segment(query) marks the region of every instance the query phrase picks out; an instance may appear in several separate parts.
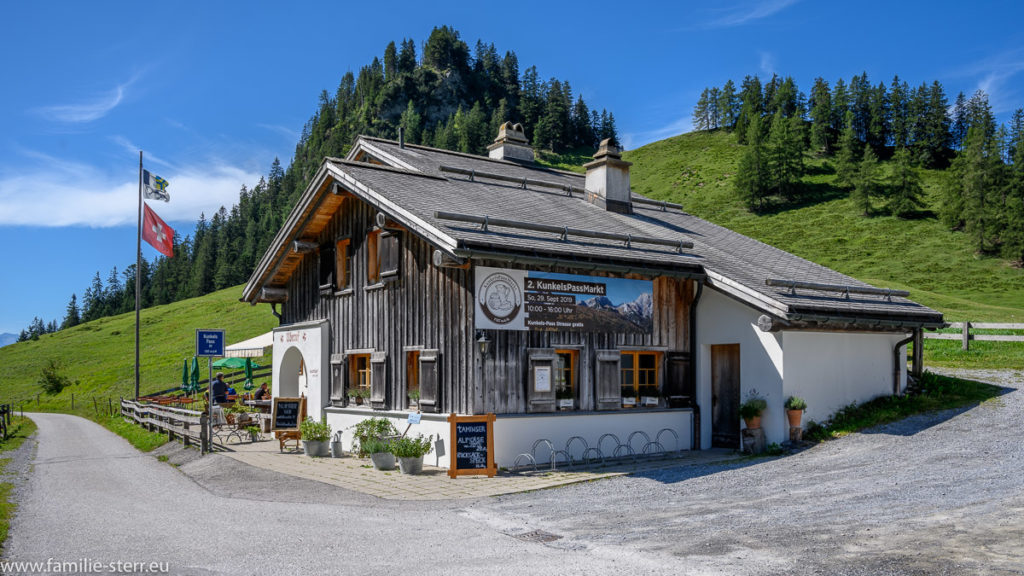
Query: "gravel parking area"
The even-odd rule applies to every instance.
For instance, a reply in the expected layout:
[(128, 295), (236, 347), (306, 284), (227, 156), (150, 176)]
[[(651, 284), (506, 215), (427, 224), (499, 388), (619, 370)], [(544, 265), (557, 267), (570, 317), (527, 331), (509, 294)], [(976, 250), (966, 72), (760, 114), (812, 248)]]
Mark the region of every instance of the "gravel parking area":
[(685, 574), (1024, 574), (1024, 448), (1019, 433), (1024, 406), (1024, 372), (968, 372), (957, 375), (1007, 387), (1002, 396), (965, 410), (922, 415), (823, 444), (793, 456), (775, 459), (753, 459), (728, 465), (661, 471), (532, 494), (506, 496), (469, 507), (466, 514), (509, 535), (541, 530), (561, 537), (546, 546), (635, 561), (638, 573), (670, 562)]
[(165, 561), (173, 574), (393, 574), (412, 570), (426, 574), (617, 574), (828, 575), (1024, 575), (1024, 448), (1016, 436), (1024, 406), (1024, 371), (958, 374), (1003, 385), (1007, 393), (976, 407), (916, 417), (817, 446), (785, 458), (761, 458), (643, 471), (631, 476), (492, 498), (438, 501), (385, 500), (329, 484), (259, 468), (219, 455), (199, 457), (196, 451), (170, 445), (158, 450), (169, 462), (136, 452), (126, 442), (89, 421), (67, 415), (38, 415), (38, 442), (26, 442), (14, 468), (28, 472), (17, 491), (19, 505), (5, 557), (12, 560), (76, 559)]

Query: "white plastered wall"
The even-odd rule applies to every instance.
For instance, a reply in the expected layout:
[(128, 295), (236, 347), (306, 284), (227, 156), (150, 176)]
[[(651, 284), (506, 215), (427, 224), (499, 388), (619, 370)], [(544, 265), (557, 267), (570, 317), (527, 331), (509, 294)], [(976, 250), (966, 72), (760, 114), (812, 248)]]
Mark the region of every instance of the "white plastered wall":
[(767, 442), (783, 442), (789, 431), (777, 417), (785, 418), (782, 410), (783, 376), (783, 351), (781, 334), (761, 332), (756, 323), (761, 312), (738, 302), (710, 287), (705, 287), (697, 308), (697, 341), (699, 349), (697, 360), (697, 400), (702, 409), (701, 428), (701, 449), (711, 448), (711, 345), (726, 344), (740, 344), (740, 359), (741, 403), (753, 389), (768, 401), (768, 407), (762, 418), (762, 426), (765, 430)]
[[(289, 397), (297, 393), (307, 398), (307, 415), (319, 420), (324, 406), (328, 404), (329, 355), (328, 348), (329, 342), (328, 321), (321, 321), (288, 325), (273, 329), (274, 338), (272, 355), (273, 361), (272, 395), (276, 397), (281, 396)], [(296, 376), (296, 364), (301, 357), (303, 370), (301, 375)]]
[[(785, 358), (785, 372), (784, 397), (797, 396), (807, 400), (808, 408), (804, 416), (804, 425), (809, 420), (822, 421), (837, 410), (853, 402), (862, 403), (877, 397), (893, 394), (893, 351), (895, 344), (906, 337), (900, 334), (874, 333), (801, 332), (784, 332)], [(906, 387), (906, 362), (901, 362), (900, 385), (902, 390)], [(905, 358), (906, 349), (902, 346), (900, 358)]]

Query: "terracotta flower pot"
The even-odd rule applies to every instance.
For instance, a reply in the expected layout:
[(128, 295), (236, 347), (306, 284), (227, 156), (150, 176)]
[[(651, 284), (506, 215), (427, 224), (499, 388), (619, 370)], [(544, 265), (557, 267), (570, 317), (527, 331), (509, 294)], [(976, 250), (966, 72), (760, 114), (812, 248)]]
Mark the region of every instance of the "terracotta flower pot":
[(761, 427), (761, 416), (757, 416), (749, 419), (744, 419), (745, 423), (747, 429), (756, 429)]
[(800, 427), (803, 411), (801, 410), (787, 410), (787, 415), (789, 422), (790, 427)]

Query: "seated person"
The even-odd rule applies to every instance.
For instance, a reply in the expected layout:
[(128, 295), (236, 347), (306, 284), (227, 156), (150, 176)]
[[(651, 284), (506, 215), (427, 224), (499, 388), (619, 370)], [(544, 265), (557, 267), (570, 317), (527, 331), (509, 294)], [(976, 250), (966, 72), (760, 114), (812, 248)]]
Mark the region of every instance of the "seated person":
[(236, 390), (232, 387), (230, 385), (226, 385), (226, 392), (228, 396), (236, 396), (237, 394)]
[(267, 383), (264, 382), (255, 392), (253, 396), (253, 400), (265, 400), (270, 399), (271, 395), (268, 389)]
[(215, 404), (219, 404), (227, 402), (227, 386), (223, 379), (223, 373), (220, 372), (216, 374), (214, 381), (211, 384), (211, 388), (213, 397), (213, 401)]

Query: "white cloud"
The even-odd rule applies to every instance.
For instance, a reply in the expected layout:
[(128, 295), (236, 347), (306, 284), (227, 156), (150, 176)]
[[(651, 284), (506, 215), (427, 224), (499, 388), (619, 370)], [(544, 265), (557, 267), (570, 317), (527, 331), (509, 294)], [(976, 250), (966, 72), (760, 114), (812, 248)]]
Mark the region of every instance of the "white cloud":
[(998, 114), (1008, 112), (1019, 107), (1020, 96), (1017, 91), (1012, 88), (1007, 88), (1007, 84), (1010, 79), (1024, 70), (1024, 50), (1015, 49), (992, 56), (955, 71), (952, 76), (957, 77), (976, 78), (976, 90), (983, 90), (989, 97), (989, 101), (994, 113)]
[(277, 133), (286, 139), (289, 143), (293, 143), (299, 139), (300, 134), (297, 132), (284, 126), (258, 123), (255, 126)]
[(798, 2), (800, 0), (781, 0), (759, 1), (744, 1), (726, 9), (724, 14), (703, 24), (705, 28), (724, 28), (738, 26), (771, 16)]
[(677, 119), (662, 127), (646, 131), (623, 134), (622, 139), (625, 148), (631, 150), (646, 144), (691, 131), (693, 128), (691, 116), (685, 116)]
[[(22, 154), (35, 161), (31, 167), (12, 174), (8, 171), (0, 171), (0, 225), (108, 227), (136, 223), (138, 207), (138, 181), (136, 173), (112, 177), (91, 166), (27, 151)], [(239, 190), (243, 184), (251, 186), (258, 181), (259, 175), (228, 164), (213, 163), (205, 166), (189, 166), (159, 174), (169, 181), (170, 203), (150, 202), (152, 208), (166, 221), (194, 222), (202, 211), (209, 216), (221, 206), (230, 206), (237, 202)]]
[(137, 76), (126, 83), (116, 86), (114, 89), (81, 102), (72, 104), (45, 106), (34, 109), (35, 112), (52, 121), (77, 124), (95, 121), (105, 116), (115, 108), (123, 101), (126, 89), (135, 82)]
[(775, 62), (775, 58), (773, 54), (768, 52), (761, 52), (759, 67), (762, 73), (770, 76), (775, 73), (776, 69)]

